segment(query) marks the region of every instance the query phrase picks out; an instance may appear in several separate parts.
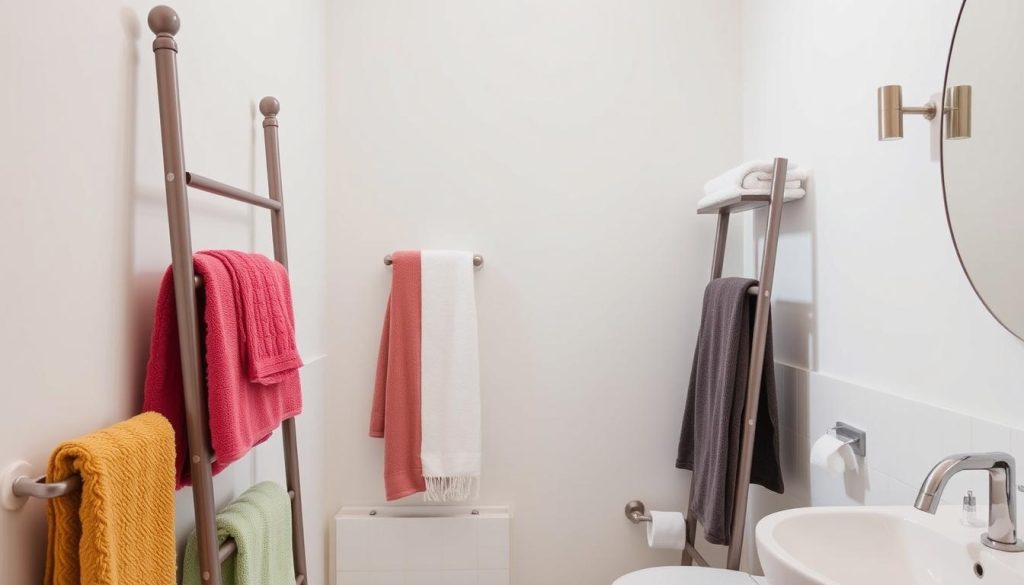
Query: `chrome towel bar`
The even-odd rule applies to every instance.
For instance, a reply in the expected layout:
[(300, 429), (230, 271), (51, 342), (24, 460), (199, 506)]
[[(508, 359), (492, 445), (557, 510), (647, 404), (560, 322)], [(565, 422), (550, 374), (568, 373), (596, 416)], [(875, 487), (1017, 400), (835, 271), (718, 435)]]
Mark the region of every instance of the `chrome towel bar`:
[(30, 464), (24, 460), (12, 462), (0, 470), (0, 508), (12, 511), (20, 509), (30, 498), (43, 499), (52, 499), (74, 493), (80, 490), (82, 486), (82, 477), (78, 474), (74, 474), (61, 481), (48, 483), (45, 476), (35, 475)]
[[(473, 263), (474, 267), (481, 267), (484, 261), (482, 255), (473, 255)], [(387, 266), (391, 266), (393, 263), (392, 256), (389, 254), (384, 257), (384, 264)]]
[(72, 475), (65, 480), (46, 484), (44, 475), (34, 478), (22, 476), (15, 480), (12, 487), (14, 495), (20, 497), (30, 497), (42, 499), (51, 499), (69, 494), (80, 489), (82, 481), (80, 475)]

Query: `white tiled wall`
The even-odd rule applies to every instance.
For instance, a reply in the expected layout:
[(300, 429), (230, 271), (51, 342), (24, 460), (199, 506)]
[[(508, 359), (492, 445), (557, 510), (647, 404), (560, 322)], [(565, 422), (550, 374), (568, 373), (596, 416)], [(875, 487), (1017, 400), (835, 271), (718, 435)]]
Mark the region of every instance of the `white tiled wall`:
[(489, 508), (474, 516), (469, 509), (407, 507), (403, 508), (378, 508), (376, 515), (370, 516), (367, 508), (345, 508), (335, 517), (337, 585), (509, 585), (509, 515), (506, 510)]
[[(753, 528), (761, 518), (776, 511), (795, 507), (849, 505), (912, 505), (921, 483), (934, 464), (946, 456), (959, 452), (998, 451), (1009, 452), (1024, 466), (1024, 429), (1012, 428), (952, 411), (927, 403), (914, 401), (814, 372), (778, 363), (776, 367), (781, 435), (780, 447), (785, 483), (785, 495), (775, 494), (759, 487), (752, 487), (745, 542), (752, 543)], [(809, 464), (810, 447), (838, 420), (867, 431), (867, 457), (855, 458), (855, 465), (837, 477)], [(975, 491), (980, 518), (987, 519), (988, 477), (984, 470), (957, 473), (946, 488), (941, 499), (947, 504), (960, 504), (968, 488)], [(760, 569), (755, 546), (744, 546), (744, 568), (757, 573)], [(1024, 526), (1024, 511), (1018, 506), (1018, 523)]]
[[(775, 509), (814, 505), (912, 505), (921, 483), (933, 465), (949, 454), (974, 451), (1006, 451), (1024, 465), (1024, 430), (1007, 427), (925, 403), (913, 401), (803, 369), (776, 364), (782, 434), (781, 446), (786, 487), (786, 495), (778, 496), (757, 488), (753, 507), (761, 512), (752, 521)], [(867, 431), (867, 457), (856, 460), (856, 467), (837, 477), (809, 465), (809, 447), (837, 421), (848, 423)], [(961, 472), (951, 480), (943, 495), (943, 502), (959, 504), (967, 489), (973, 489), (977, 497), (980, 515), (985, 516), (988, 496), (987, 472)]]

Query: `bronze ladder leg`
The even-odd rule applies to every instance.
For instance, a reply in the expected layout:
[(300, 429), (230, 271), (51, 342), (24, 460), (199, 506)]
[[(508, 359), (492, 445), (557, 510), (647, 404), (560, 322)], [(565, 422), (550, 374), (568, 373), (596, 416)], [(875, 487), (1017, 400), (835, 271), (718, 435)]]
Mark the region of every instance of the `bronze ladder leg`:
[(160, 6), (150, 11), (148, 23), (156, 37), (153, 44), (156, 64), (165, 185), (168, 213), (177, 322), (180, 349), (187, 435), (189, 447), (201, 581), (208, 585), (220, 585), (221, 579), (217, 537), (204, 379), (202, 372), (197, 308), (194, 285), (194, 275), (178, 89), (176, 56), (178, 48), (174, 37), (180, 26), (177, 14), (168, 7)]
[(739, 570), (745, 526), (752, 458), (766, 345), (771, 296), (780, 228), (788, 161), (784, 158), (776, 158), (774, 162), (773, 179), (763, 255), (751, 348), (751, 356), (748, 375), (741, 436), (740, 462), (738, 467), (736, 491), (734, 497), (731, 536), (727, 560), (727, 569)]
[[(264, 117), (263, 123), (270, 199), (282, 204), (279, 209), (271, 211), (271, 219), (274, 253), (275, 259), (287, 269), (288, 265), (282, 181), (280, 165), (277, 115), (281, 109), (277, 99), (267, 96), (260, 101), (260, 110)], [(294, 417), (284, 420), (282, 426), (287, 490), (291, 496), (292, 543), (294, 567), (296, 575), (296, 583), (307, 581), (305, 550), (296, 425)]]

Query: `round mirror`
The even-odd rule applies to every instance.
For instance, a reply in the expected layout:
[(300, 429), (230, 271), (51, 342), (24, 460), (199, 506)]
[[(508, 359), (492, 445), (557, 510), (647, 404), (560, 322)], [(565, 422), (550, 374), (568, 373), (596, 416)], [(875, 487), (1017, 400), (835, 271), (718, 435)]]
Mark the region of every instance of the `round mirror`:
[(952, 41), (945, 78), (944, 131), (941, 141), (942, 172), (948, 222), (961, 263), (976, 292), (996, 319), (1017, 336), (1024, 339), (1024, 158), (1024, 117), (1021, 106), (1024, 102), (1024, 36), (1019, 33), (1024, 20), (1024, 3), (1020, 0), (964, 0)]

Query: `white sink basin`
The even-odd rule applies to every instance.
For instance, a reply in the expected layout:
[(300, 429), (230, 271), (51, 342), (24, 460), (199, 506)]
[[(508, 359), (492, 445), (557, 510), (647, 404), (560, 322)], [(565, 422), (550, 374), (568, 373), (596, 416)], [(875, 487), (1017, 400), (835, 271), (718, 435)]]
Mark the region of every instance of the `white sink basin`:
[(756, 528), (756, 540), (762, 566), (771, 585), (1017, 585), (1024, 583), (1024, 553), (1004, 553), (984, 547), (979, 540), (985, 527), (966, 527), (959, 522), (957, 506), (942, 507), (936, 516), (903, 506), (897, 507), (822, 507), (794, 509), (773, 514), (760, 521)]

